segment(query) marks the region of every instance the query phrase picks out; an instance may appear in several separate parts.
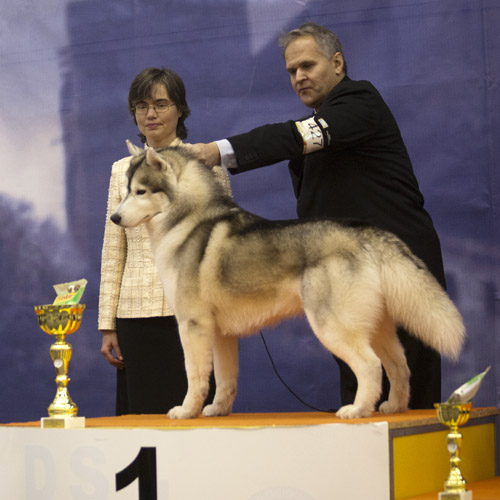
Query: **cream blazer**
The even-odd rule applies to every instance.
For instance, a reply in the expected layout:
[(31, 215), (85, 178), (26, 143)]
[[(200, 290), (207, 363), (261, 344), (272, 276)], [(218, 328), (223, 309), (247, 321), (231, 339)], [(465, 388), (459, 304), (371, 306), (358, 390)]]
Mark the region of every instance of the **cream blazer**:
[[(134, 228), (121, 228), (110, 221), (110, 217), (127, 193), (127, 171), (132, 157), (130, 156), (113, 163), (109, 187), (101, 265), (101, 275), (98, 316), (98, 330), (115, 330), (115, 318), (137, 318), (171, 316), (172, 312), (165, 299), (161, 282), (155, 267), (147, 230), (144, 224)], [(214, 167), (213, 172), (225, 188), (227, 193), (232, 196), (228, 174), (222, 167)], [(183, 144), (178, 137), (171, 145), (176, 146)]]

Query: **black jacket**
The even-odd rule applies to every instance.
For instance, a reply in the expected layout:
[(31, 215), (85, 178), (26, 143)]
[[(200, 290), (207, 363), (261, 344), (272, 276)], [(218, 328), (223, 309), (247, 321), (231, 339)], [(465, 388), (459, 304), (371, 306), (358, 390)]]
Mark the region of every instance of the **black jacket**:
[(304, 141), (295, 121), (261, 126), (247, 133), (228, 138), (236, 154), (238, 165), (233, 174), (272, 164), (286, 159), (290, 160), (289, 168), (297, 201), (297, 211), (299, 218), (313, 218), (358, 219), (392, 232), (401, 238), (426, 264), (443, 286), (445, 285), (440, 246), (431, 218), (424, 208), (424, 201), (413, 172), (412, 166), (398, 126), (390, 110), (374, 86), (366, 81), (352, 81), (346, 76), (327, 96), (314, 118), (322, 135), (323, 149), (304, 155)]

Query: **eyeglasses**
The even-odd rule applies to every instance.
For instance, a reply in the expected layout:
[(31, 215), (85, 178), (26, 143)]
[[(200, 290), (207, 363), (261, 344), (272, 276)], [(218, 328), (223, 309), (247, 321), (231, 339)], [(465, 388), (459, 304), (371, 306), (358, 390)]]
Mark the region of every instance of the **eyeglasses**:
[(157, 103), (150, 105), (143, 103), (138, 104), (134, 107), (134, 111), (136, 115), (145, 115), (148, 113), (150, 106), (158, 114), (165, 112), (171, 107), (176, 105), (173, 103), (161, 102), (157, 102)]

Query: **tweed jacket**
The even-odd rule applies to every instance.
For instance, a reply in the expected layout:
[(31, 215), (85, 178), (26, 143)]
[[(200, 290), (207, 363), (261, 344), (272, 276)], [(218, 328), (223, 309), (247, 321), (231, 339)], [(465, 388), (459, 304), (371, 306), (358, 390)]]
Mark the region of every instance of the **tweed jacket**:
[[(99, 297), (98, 330), (115, 330), (115, 318), (138, 318), (169, 316), (173, 314), (165, 299), (161, 282), (155, 267), (147, 230), (144, 224), (134, 228), (121, 228), (110, 221), (110, 217), (127, 193), (127, 179), (126, 175), (132, 156), (121, 159), (113, 164), (109, 186), (103, 246), (102, 251), (100, 293)], [(228, 194), (232, 194), (226, 169), (216, 166), (213, 170), (217, 178), (224, 186)], [(177, 138), (171, 145), (175, 146), (182, 144), (181, 140)]]

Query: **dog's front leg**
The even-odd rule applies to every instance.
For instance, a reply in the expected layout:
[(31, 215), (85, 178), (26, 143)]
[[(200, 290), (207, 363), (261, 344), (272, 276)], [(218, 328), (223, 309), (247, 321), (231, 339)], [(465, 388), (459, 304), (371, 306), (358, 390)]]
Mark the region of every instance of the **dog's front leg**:
[(209, 379), (213, 364), (213, 329), (206, 325), (202, 325), (193, 319), (179, 322), (179, 329), (180, 337), (184, 352), (186, 372), (188, 383), (188, 390), (182, 405), (171, 408), (167, 415), (171, 419), (195, 418), (199, 415), (209, 391)]
[(214, 367), (216, 386), (216, 391), (214, 400), (212, 404), (206, 406), (203, 410), (203, 415), (208, 417), (213, 416), (224, 416), (231, 413), (234, 400), (236, 395), (238, 370), (239, 363), (238, 356), (238, 338), (234, 336), (224, 336), (217, 333), (215, 338), (214, 355)]

